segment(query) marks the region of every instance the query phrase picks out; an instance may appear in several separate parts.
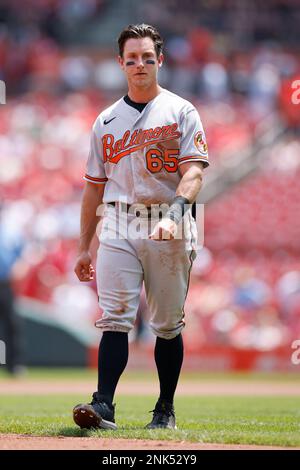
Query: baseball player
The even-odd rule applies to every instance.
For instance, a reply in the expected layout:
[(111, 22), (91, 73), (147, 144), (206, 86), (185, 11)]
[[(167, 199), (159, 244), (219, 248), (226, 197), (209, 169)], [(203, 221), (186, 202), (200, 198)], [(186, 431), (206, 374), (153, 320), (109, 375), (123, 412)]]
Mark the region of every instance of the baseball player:
[(128, 94), (101, 113), (93, 125), (82, 204), (79, 250), (75, 271), (80, 281), (91, 281), (94, 275), (89, 248), (100, 218), (95, 214), (100, 205), (105, 205), (102, 223), (96, 269), (99, 304), (103, 312), (96, 325), (103, 332), (99, 348), (98, 367), (98, 389), (93, 395), (91, 403), (77, 405), (73, 410), (74, 422), (82, 428), (116, 429), (114, 397), (116, 387), (128, 361), (128, 332), (133, 328), (143, 282), (151, 315), (150, 326), (156, 336), (155, 357), (160, 387), (160, 393), (153, 414), (153, 418), (146, 428), (176, 428), (173, 401), (183, 359), (183, 344), (181, 332), (184, 327), (184, 305), (187, 293), (191, 266), (195, 256), (196, 224), (191, 211), (191, 205), (195, 200), (201, 187), (203, 170), (208, 164), (208, 155), (203, 128), (198, 114), (191, 103), (159, 86), (156, 75), (163, 63), (162, 40), (157, 30), (148, 24), (128, 25), (119, 35), (119, 63), (128, 81)]

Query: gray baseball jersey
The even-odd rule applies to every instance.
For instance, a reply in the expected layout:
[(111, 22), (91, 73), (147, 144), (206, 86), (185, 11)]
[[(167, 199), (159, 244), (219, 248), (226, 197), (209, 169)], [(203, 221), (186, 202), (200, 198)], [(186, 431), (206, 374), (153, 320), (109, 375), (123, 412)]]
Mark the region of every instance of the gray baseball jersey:
[[(141, 112), (126, 102), (123, 98), (101, 113), (94, 123), (85, 179), (89, 182), (105, 185), (103, 203), (123, 201), (129, 204), (139, 203), (148, 206), (152, 204), (165, 203), (169, 204), (174, 198), (180, 179), (179, 166), (185, 162), (198, 161), (208, 166), (208, 155), (204, 132), (198, 113), (191, 103), (165, 89), (147, 104)], [(155, 335), (169, 340), (179, 334), (184, 326), (184, 306), (192, 263), (195, 257), (196, 225), (190, 210), (185, 215), (187, 230), (184, 234), (184, 238), (164, 241), (154, 241), (148, 238), (152, 230), (147, 219), (141, 221), (140, 232), (142, 236), (133, 238), (127, 228), (135, 217), (131, 213), (127, 213), (125, 222), (114, 206), (107, 205), (102, 224), (96, 269), (99, 304), (103, 313), (96, 325), (104, 331), (117, 331), (128, 332), (133, 327), (139, 303), (139, 297), (143, 281), (151, 315), (150, 326)]]
[(122, 98), (100, 114), (94, 123), (91, 140), (91, 145), (85, 178), (87, 181), (100, 184), (106, 183), (103, 202), (125, 201), (129, 204), (138, 203), (149, 205), (156, 203), (170, 203), (173, 199), (181, 177), (177, 169), (182, 163), (192, 161), (201, 161), (204, 165), (208, 165), (208, 154), (204, 131), (199, 115), (191, 103), (172, 93), (163, 89), (161, 93), (148, 103), (142, 112), (128, 105)]

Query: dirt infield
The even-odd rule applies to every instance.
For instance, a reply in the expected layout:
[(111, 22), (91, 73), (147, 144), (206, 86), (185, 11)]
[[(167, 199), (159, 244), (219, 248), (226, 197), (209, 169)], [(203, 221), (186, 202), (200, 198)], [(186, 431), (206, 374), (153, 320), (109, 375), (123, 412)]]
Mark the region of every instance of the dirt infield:
[(196, 443), (169, 441), (141, 440), (137, 439), (124, 439), (65, 437), (45, 437), (18, 435), (11, 434), (7, 435), (3, 434), (0, 440), (0, 449), (3, 450), (97, 450), (101, 451), (120, 450), (172, 450), (176, 451), (185, 450), (257, 450), (261, 449), (266, 450), (283, 449), (287, 450), (291, 448), (264, 446), (213, 444), (207, 443)]
[[(259, 381), (247, 382), (214, 381), (196, 382), (186, 382), (179, 383), (177, 391), (177, 395), (185, 395), (190, 396), (194, 395), (225, 396), (233, 395), (244, 396), (277, 396), (281, 395), (290, 396), (300, 396), (300, 383), (275, 383)], [(49, 379), (48, 380), (20, 379), (17, 380), (8, 379), (0, 381), (0, 394), (23, 394), (37, 395), (54, 394), (67, 394), (74, 393), (91, 395), (95, 388), (95, 381), (88, 381), (82, 382), (71, 380), (54, 381)], [(120, 383), (117, 390), (118, 394), (131, 395), (150, 395), (158, 393), (158, 383), (146, 382), (133, 381)]]

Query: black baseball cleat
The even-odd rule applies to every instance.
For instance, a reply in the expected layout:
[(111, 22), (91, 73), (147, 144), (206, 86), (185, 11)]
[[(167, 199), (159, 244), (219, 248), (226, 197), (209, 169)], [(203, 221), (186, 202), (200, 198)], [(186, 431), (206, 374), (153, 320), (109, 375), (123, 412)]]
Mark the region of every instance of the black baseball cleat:
[(156, 429), (160, 428), (171, 429), (176, 429), (175, 415), (174, 408), (172, 404), (164, 400), (158, 400), (155, 407), (153, 411), (153, 418), (150, 423), (146, 425), (146, 429)]
[(117, 426), (114, 419), (115, 409), (115, 405), (111, 405), (104, 401), (100, 394), (98, 392), (94, 392), (92, 402), (88, 404), (82, 404), (76, 405), (73, 409), (73, 419), (76, 424), (82, 428), (90, 429), (94, 428), (110, 430), (116, 430)]

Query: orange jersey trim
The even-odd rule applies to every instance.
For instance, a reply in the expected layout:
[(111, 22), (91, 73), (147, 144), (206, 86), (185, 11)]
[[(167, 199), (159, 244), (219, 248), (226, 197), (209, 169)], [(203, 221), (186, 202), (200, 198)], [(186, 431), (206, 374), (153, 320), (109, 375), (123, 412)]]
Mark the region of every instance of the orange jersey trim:
[(200, 156), (196, 155), (198, 156), (189, 156), (183, 157), (178, 159), (179, 164), (180, 163), (187, 160), (203, 160), (208, 162), (208, 158), (204, 157), (199, 155)]
[(108, 180), (108, 178), (100, 178), (92, 177), (87, 174), (86, 173), (84, 177), (92, 181), (97, 182), (101, 182), (101, 183), (109, 181)]

